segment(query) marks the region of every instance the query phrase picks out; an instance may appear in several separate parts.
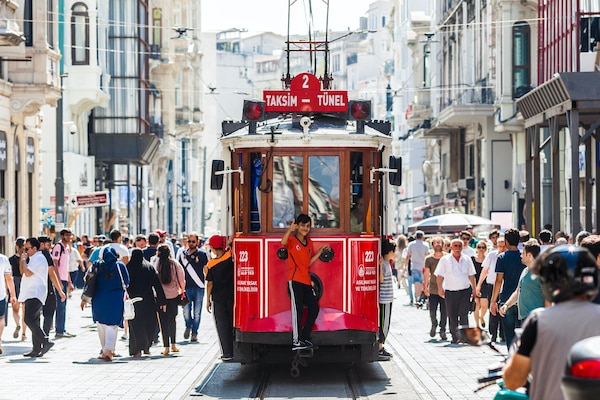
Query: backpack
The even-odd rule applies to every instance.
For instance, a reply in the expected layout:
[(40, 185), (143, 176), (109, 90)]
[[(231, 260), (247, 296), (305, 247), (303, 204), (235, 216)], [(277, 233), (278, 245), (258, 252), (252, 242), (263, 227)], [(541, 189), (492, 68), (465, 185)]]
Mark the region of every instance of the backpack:
[(95, 293), (97, 282), (97, 278), (99, 270), (104, 266), (104, 261), (101, 259), (94, 262), (91, 267), (87, 272), (84, 278), (84, 287), (81, 298), (84, 302), (91, 303)]

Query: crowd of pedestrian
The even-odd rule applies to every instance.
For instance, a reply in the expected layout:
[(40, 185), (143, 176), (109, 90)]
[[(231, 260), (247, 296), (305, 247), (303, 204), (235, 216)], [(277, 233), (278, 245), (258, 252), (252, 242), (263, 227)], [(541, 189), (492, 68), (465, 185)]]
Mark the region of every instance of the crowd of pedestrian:
[[(464, 231), (448, 236), (435, 235), (428, 237), (420, 230), (408, 236), (400, 235), (396, 237), (397, 251), (393, 261), (395, 283), (398, 288), (404, 289), (409, 297), (409, 306), (414, 306), (428, 310), (431, 322), (430, 337), (434, 338), (438, 334), (441, 341), (448, 340), (448, 330), (450, 334), (450, 343), (458, 345), (463, 340), (457, 329), (462, 325), (474, 325), (488, 331), (493, 342), (504, 343), (509, 348), (515, 337), (515, 330), (522, 327), (529, 314), (538, 307), (547, 307), (553, 304), (544, 298), (540, 281), (532, 271), (535, 261), (544, 252), (558, 245), (566, 244), (585, 247), (600, 261), (600, 236), (582, 231), (574, 237), (569, 237), (559, 230), (554, 236), (548, 228), (543, 230), (533, 239), (528, 231), (515, 229), (493, 230), (484, 237), (476, 237), (471, 226), (467, 226)], [(596, 296), (595, 302), (600, 303), (600, 296)]]
[[(200, 319), (207, 285), (207, 309), (214, 312), (222, 349), (222, 358), (226, 361), (232, 359), (233, 335), (222, 334), (232, 322), (226, 325), (224, 319), (232, 319), (233, 285), (233, 265), (226, 238), (218, 235), (205, 243), (203, 236), (193, 232), (178, 239), (170, 237), (166, 231), (158, 229), (147, 235), (137, 235), (131, 240), (115, 228), (107, 235), (76, 237), (70, 229), (65, 228), (58, 232), (55, 242), (48, 236), (25, 238), (20, 236), (15, 242), (15, 254), (9, 258), (0, 254), (0, 269), (4, 276), (0, 281), (0, 354), (2, 354), (1, 339), (10, 305), (14, 321), (13, 338), (27, 341), (31, 333), (32, 350), (23, 356), (30, 357), (41, 357), (52, 348), (55, 340), (77, 336), (67, 330), (66, 306), (75, 289), (85, 289), (81, 302), (83, 312), (90, 312), (97, 327), (100, 344), (99, 360), (111, 361), (115, 356), (120, 331), (122, 340), (127, 342), (130, 357), (137, 357), (151, 354), (151, 347), (159, 342), (160, 335), (164, 349), (160, 354), (167, 356), (178, 352), (176, 332), (177, 317), (181, 306), (185, 326), (184, 341), (198, 342)], [(127, 299), (132, 299), (135, 312), (134, 319), (124, 320), (124, 310)], [(205, 245), (218, 257), (229, 256), (229, 262), (210, 262)]]

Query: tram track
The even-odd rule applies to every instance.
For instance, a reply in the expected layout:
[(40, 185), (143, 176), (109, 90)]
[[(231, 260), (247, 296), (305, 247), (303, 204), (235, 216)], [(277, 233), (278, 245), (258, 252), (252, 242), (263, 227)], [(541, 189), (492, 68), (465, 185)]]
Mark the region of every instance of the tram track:
[[(324, 398), (334, 397), (337, 398), (343, 398), (344, 392), (349, 400), (369, 399), (364, 394), (364, 390), (357, 369), (353, 366), (337, 366), (335, 369), (327, 368), (328, 375), (327, 382), (314, 381), (314, 374), (310, 374), (304, 379), (282, 374), (283, 368), (271, 365), (268, 366), (261, 366), (257, 374), (256, 380), (248, 399), (253, 400), (279, 399), (284, 398), (289, 399), (306, 397), (302, 390), (304, 386), (310, 385), (315, 393), (310, 395), (312, 397), (316, 396)], [(322, 375), (323, 371), (316, 371), (316, 375)]]

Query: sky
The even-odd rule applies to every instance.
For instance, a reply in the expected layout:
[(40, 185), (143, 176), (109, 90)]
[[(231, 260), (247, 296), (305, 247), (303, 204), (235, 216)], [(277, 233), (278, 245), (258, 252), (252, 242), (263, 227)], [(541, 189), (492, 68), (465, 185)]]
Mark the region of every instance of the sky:
[[(249, 31), (269, 31), (283, 35), (287, 35), (288, 0), (203, 0), (201, 5), (202, 31), (209, 31), (224, 30), (232, 28), (245, 29)], [(371, 0), (329, 0), (329, 29), (335, 31), (355, 30), (359, 28), (359, 18), (366, 15)], [(291, 17), (290, 34), (308, 34), (308, 8), (309, 0), (297, 0), (291, 7)], [(314, 31), (324, 31), (326, 27), (326, 6), (323, 0), (312, 0)]]

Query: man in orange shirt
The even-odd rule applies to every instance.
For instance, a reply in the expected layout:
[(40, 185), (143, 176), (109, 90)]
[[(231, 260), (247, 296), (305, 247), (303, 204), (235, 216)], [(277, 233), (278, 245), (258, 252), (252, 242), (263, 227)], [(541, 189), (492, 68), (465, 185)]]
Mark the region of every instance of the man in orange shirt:
[[(288, 252), (288, 262), (290, 266), (290, 271), (288, 275), (288, 282), (291, 301), (293, 340), (292, 350), (315, 348), (310, 339), (310, 334), (319, 312), (319, 306), (311, 282), (309, 267), (319, 258), (323, 250), (331, 248), (327, 245), (323, 245), (315, 254), (312, 240), (308, 237), (311, 227), (311, 218), (305, 214), (300, 214), (292, 223), (284, 235), (281, 241), (282, 246), (286, 247)], [(301, 326), (302, 312), (305, 305), (308, 309), (308, 313), (304, 327)]]

